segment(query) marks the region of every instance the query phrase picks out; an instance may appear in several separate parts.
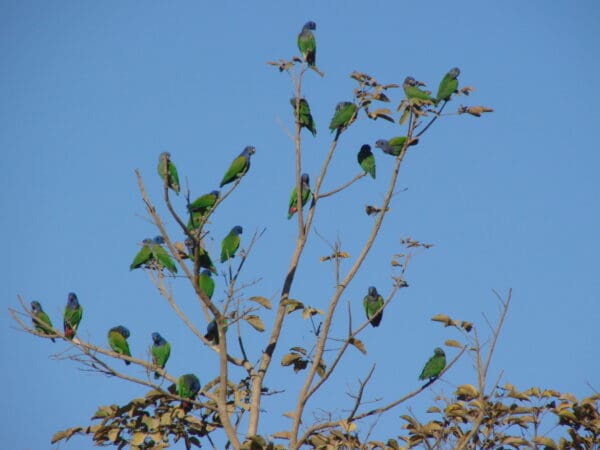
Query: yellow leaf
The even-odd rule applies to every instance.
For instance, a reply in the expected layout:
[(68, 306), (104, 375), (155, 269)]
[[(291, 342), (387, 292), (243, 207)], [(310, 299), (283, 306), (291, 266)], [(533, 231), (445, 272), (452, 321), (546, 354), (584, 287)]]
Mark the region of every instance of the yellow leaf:
[(242, 318), (246, 321), (254, 328), (258, 331), (262, 333), (265, 329), (264, 323), (260, 317), (256, 315), (249, 315)]
[(291, 299), (287, 299), (282, 301), (282, 305), (286, 306), (286, 314), (289, 314), (297, 310), (302, 309), (304, 308), (304, 304), (301, 302), (297, 300)]
[(109, 431), (107, 435), (109, 440), (113, 441), (111, 442), (115, 442), (118, 440), (121, 429), (117, 427), (118, 428), (113, 428)]
[(272, 434), (271, 436), (276, 439), (282, 439), (289, 440), (290, 438), (290, 432), (288, 431), (280, 431), (282, 432), (277, 432)]
[(441, 411), (441, 409), (435, 406), (432, 406), (428, 408), (426, 412), (429, 413), (440, 413)]
[(312, 307), (305, 307), (302, 313), (303, 318), (306, 319), (317, 314), (325, 315), (323, 311)]
[(463, 384), (456, 389), (455, 395), (463, 400), (468, 400), (474, 398), (478, 396), (478, 390), (473, 385), (469, 384)]
[(142, 444), (146, 438), (147, 434), (143, 432), (134, 432), (130, 442), (132, 446), (133, 445), (138, 445), (138, 446)]
[(436, 314), (430, 319), (433, 321), (435, 321), (440, 322), (445, 324), (445, 326), (450, 326), (452, 322), (452, 320), (449, 316), (441, 314)]
[(353, 422), (348, 423), (346, 420), (341, 420), (339, 423), (341, 428), (347, 433), (354, 431), (356, 428), (356, 424)]
[(250, 300), (258, 303), (262, 306), (270, 310), (272, 309), (272, 307), (271, 303), (267, 298), (260, 296), (254, 296), (249, 299)]

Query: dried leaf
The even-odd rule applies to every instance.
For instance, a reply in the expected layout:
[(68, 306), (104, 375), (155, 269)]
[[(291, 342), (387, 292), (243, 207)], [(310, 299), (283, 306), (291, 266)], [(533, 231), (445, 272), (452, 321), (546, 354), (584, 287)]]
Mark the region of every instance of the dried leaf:
[(301, 347), (300, 347), (294, 346), (296, 347), (292, 347), (290, 350), (294, 352), (299, 353), (303, 355), (307, 355), (307, 350)]
[(286, 306), (286, 314), (289, 314), (297, 310), (302, 309), (304, 308), (304, 304), (301, 302), (297, 300), (291, 299), (287, 299), (282, 301), (282, 305)]
[(305, 307), (303, 310), (302, 315), (304, 319), (308, 319), (308, 318), (317, 314), (325, 315), (323, 311), (312, 307)]
[(282, 366), (286, 366), (290, 365), (296, 361), (297, 360), (301, 358), (301, 355), (300, 355), (296, 353), (288, 353), (282, 357), (281, 364)]
[(255, 315), (246, 315), (248, 316), (243, 316), (243, 319), (249, 323), (255, 329), (260, 332), (264, 332), (265, 328), (264, 324), (262, 320), (259, 316)]
[(449, 347), (462, 348), (462, 344), (459, 342), (455, 340), (446, 340), (444, 343), (445, 345)]
[(436, 314), (430, 319), (433, 321), (444, 323), (444, 324), (446, 327), (451, 325), (452, 324), (452, 320), (449, 316), (442, 314)]
[(258, 303), (262, 306), (270, 310), (272, 309), (272, 305), (270, 301), (266, 298), (261, 296), (254, 296), (249, 299), (250, 300)]
[(539, 445), (543, 445), (547, 448), (551, 450), (555, 450), (558, 449), (558, 448), (554, 440), (550, 438), (542, 436), (537, 436), (533, 438), (533, 442), (534, 442)]
[(349, 342), (352, 345), (358, 349), (361, 353), (366, 354), (367, 354), (367, 352), (363, 342), (355, 338), (351, 338)]

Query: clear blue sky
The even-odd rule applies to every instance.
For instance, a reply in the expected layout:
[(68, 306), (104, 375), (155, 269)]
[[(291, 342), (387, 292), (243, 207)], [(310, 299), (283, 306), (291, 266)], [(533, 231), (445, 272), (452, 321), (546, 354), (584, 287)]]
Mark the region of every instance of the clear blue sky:
[[(0, 420), (7, 449), (48, 449), (51, 435), (59, 429), (86, 424), (98, 405), (124, 401), (143, 394), (146, 389), (77, 370), (75, 363), (53, 361), (48, 357), (67, 348), (17, 331), (6, 310), (17, 305), (16, 294), (41, 301), (57, 326), (69, 291), (76, 291), (85, 310), (79, 334), (104, 346), (107, 329), (120, 323), (130, 327), (132, 352), (145, 355), (152, 331), (159, 330), (173, 345), (170, 373), (196, 372), (203, 383), (216, 375), (216, 358), (177, 319), (143, 272), (127, 270), (141, 239), (156, 233), (146, 220), (133, 173), (139, 167), (157, 204), (161, 188), (155, 172), (158, 153), (168, 149), (194, 196), (214, 189), (232, 158), (248, 143), (257, 147), (251, 172), (214, 219), (212, 252), (233, 224), (245, 227), (244, 243), (252, 231), (268, 228), (248, 263), (245, 280), (263, 279), (245, 293), (276, 298), (294, 241), (296, 222), (286, 220), (286, 207), (293, 180), (293, 146), (280, 125), (292, 127), (290, 80), (265, 62), (297, 54), (296, 35), (305, 20), (317, 22), (318, 62), (326, 78), (308, 74), (304, 87), (318, 124), (318, 138), (305, 135), (305, 170), (315, 178), (330, 140), (326, 127), (337, 101), (350, 99), (355, 83), (347, 76), (353, 69), (368, 72), (383, 82), (401, 82), (407, 74), (429, 82), (434, 89), (441, 76), (454, 65), (461, 67), (461, 83), (478, 88), (467, 102), (492, 106), (496, 112), (480, 119), (464, 116), (441, 119), (406, 159), (393, 209), (366, 264), (343, 297), (362, 318), (360, 302), (369, 284), (386, 294), (391, 286), (390, 254), (398, 252), (400, 235), (436, 244), (430, 251), (416, 253), (407, 276), (410, 285), (387, 309), (380, 329), (367, 329), (362, 338), (370, 353), (349, 352), (334, 383), (308, 409), (335, 405), (334, 414), (349, 407), (347, 393), (376, 361), (377, 371), (368, 398), (403, 394), (418, 386), (416, 377), (434, 347), (458, 335), (428, 320), (439, 312), (484, 324), (481, 313), (494, 317), (497, 309), (492, 290), (514, 289), (513, 302), (492, 370), (519, 387), (540, 386), (586, 395), (599, 388), (600, 290), (598, 267), (600, 216), (599, 154), (597, 142), (600, 2), (441, 2), (422, 6), (407, 2), (304, 2), (298, 5), (285, 2), (75, 2), (7, 1), (0, 3), (0, 139), (4, 174), (0, 179), (1, 229), (4, 236), (1, 344), (6, 363), (0, 377), (5, 393)], [(339, 237), (344, 248), (355, 256), (373, 219), (363, 214), (364, 204), (381, 202), (392, 162), (378, 151), (378, 179), (365, 179), (337, 197), (322, 201), (315, 229), (331, 242)], [(317, 260), (329, 251), (325, 243), (313, 233), (291, 296), (323, 308), (334, 285), (331, 267)], [(361, 144), (400, 134), (397, 126), (362, 119), (344, 135), (325, 186), (333, 188), (357, 173), (355, 154)], [(266, 385), (287, 391), (264, 402), (270, 424), (262, 432), (281, 430), (299, 377), (275, 363)], [(278, 360), (291, 345), (311, 346), (310, 326), (294, 316), (275, 355)], [(431, 393), (451, 393), (456, 385), (474, 380), (467, 358), (434, 387)], [(389, 436), (400, 431), (398, 417), (409, 405), (418, 411), (431, 399), (429, 394), (399, 408), (379, 424), (373, 437)], [(178, 280), (176, 297), (201, 327), (206, 326), (189, 288)], [(74, 437), (63, 449), (93, 448), (88, 438)], [(256, 356), (266, 337), (247, 329)], [(340, 334), (346, 329), (345, 303), (335, 327)], [(275, 314), (268, 312), (262, 316), (269, 325)]]

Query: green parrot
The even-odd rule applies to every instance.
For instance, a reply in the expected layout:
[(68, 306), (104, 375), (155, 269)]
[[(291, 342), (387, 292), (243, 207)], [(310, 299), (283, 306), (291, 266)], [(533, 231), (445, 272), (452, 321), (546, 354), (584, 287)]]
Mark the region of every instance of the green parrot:
[(215, 282), (211, 275), (211, 271), (205, 268), (199, 275), (198, 281), (200, 290), (207, 295), (210, 300), (214, 294), (215, 286)]
[(371, 146), (367, 144), (363, 144), (358, 152), (357, 159), (359, 164), (365, 173), (369, 173), (374, 180), (376, 177), (376, 168), (375, 159), (373, 154), (371, 150)]
[(64, 310), (63, 322), (64, 330), (64, 334), (66, 338), (70, 339), (74, 338), (79, 325), (82, 319), (83, 309), (78, 301), (77, 295), (74, 293), (68, 293), (68, 299), (67, 304)]
[[(128, 345), (127, 338), (129, 338), (130, 334), (129, 330), (125, 327), (120, 325), (115, 327), (111, 328), (108, 333), (108, 341), (111, 348), (116, 353), (128, 356), (131, 356), (130, 350)], [(124, 360), (126, 365), (130, 365), (132, 363), (130, 361)]]
[(152, 267), (152, 262), (156, 262), (161, 266), (167, 268), (172, 274), (177, 273), (177, 268), (172, 258), (160, 244), (165, 242), (161, 235), (156, 237), (157, 238), (151, 239), (147, 238), (142, 241), (143, 245), (140, 251), (135, 256), (133, 261), (130, 265), (130, 270), (134, 270), (143, 266), (148, 267)]
[[(374, 147), (380, 148), (384, 153), (389, 154), (394, 156), (398, 156), (401, 152), (407, 139), (406, 136), (398, 136), (388, 140), (382, 139), (377, 140)], [(416, 145), (419, 141), (418, 138), (413, 138), (409, 145), (410, 146)]]
[(329, 128), (333, 133), (336, 129), (339, 135), (342, 131), (346, 128), (355, 120), (356, 116), (357, 107), (354, 103), (345, 101), (343, 102), (339, 102), (336, 106), (334, 115), (330, 123)]
[(445, 367), (446, 363), (445, 352), (440, 348), (434, 348), (434, 355), (428, 360), (423, 369), (419, 377), (419, 380), (429, 379), (429, 382), (438, 377), (441, 372)]
[(195, 201), (188, 205), (188, 210), (190, 213), (190, 218), (187, 225), (188, 229), (193, 230), (199, 227), (206, 217), (207, 213), (209, 213), (216, 203), (219, 197), (220, 193), (217, 189), (198, 197)]
[[(197, 376), (193, 374), (186, 374), (179, 377), (176, 390), (178, 395), (183, 398), (194, 399), (197, 395), (200, 390), (201, 385), (199, 380)], [(187, 402), (182, 402), (181, 406), (187, 413), (192, 409), (192, 405)]]
[[(303, 173), (301, 177), (301, 199), (303, 208), (307, 202), (311, 194), (311, 190), (309, 184), (309, 174)], [(297, 204), (297, 191), (296, 186), (294, 186), (290, 198), (288, 210), (288, 220), (298, 211)]]
[(159, 161), (157, 170), (159, 175), (164, 183), (166, 174), (168, 177), (167, 183), (169, 188), (170, 188), (178, 195), (180, 191), (180, 187), (178, 175), (176, 167), (174, 163), (170, 160), (170, 156), (171, 156), (169, 152), (162, 152), (159, 156)]
[(403, 88), (407, 99), (411, 100), (416, 99), (422, 102), (427, 101), (437, 104), (438, 103), (437, 99), (433, 98), (426, 92), (420, 89), (417, 84), (419, 84), (413, 77), (409, 76), (405, 78), (403, 84)]
[(316, 30), (316, 23), (312, 21), (308, 21), (303, 27), (297, 38), (297, 44), (300, 51), (305, 62), (307, 62), (309, 66), (315, 66), (316, 62), (316, 42), (315, 37), (312, 30)]
[(222, 263), (229, 259), (234, 257), (236, 252), (239, 247), (240, 243), (240, 235), (243, 231), (242, 227), (238, 225), (233, 227), (228, 235), (223, 239), (221, 247), (221, 255), (220, 262)]
[[(310, 131), (313, 136), (317, 135), (316, 126), (314, 120), (311, 114), (310, 108), (308, 102), (304, 98), (300, 98), (299, 103), (299, 122), (300, 126), (305, 128)], [(290, 103), (294, 111), (294, 115), (296, 118), (296, 99), (297, 98), (293, 97), (290, 99)]]
[[(213, 263), (208, 253), (201, 244), (197, 246), (199, 254), (199, 267), (207, 269), (211, 271), (211, 272), (215, 274), (217, 273), (216, 268)], [(192, 239), (188, 238), (185, 240), (185, 244), (188, 250), (190, 259), (194, 260), (194, 245)]]
[[(41, 304), (37, 301), (31, 301), (32, 318), (32, 322), (34, 326), (36, 331), (49, 335), (55, 335), (51, 321), (49, 317), (43, 310)], [(51, 338), (52, 342), (55, 342), (55, 338)]]
[(437, 102), (444, 100), (445, 101), (449, 100), (452, 94), (457, 90), (458, 86), (458, 82), (457, 78), (460, 74), (460, 70), (458, 67), (454, 67), (444, 76), (439, 85), (437, 95)]
[(374, 286), (368, 287), (368, 294), (364, 297), (363, 304), (366, 315), (370, 322), (373, 327), (378, 327), (382, 321), (383, 311), (378, 311), (383, 307), (384, 303), (383, 297), (379, 294)]
[(240, 178), (249, 170), (250, 166), (250, 159), (251, 155), (255, 153), (255, 147), (251, 146), (246, 146), (239, 156), (234, 159), (229, 168), (225, 174), (220, 184), (220, 188), (227, 184), (235, 181)]
[[(168, 359), (169, 359), (171, 348), (170, 344), (157, 332), (153, 332), (151, 336), (152, 336), (153, 344), (151, 347), (151, 351), (152, 359), (153, 364), (161, 368), (164, 368)], [(154, 378), (156, 379), (160, 378), (160, 374), (158, 372), (154, 372)]]

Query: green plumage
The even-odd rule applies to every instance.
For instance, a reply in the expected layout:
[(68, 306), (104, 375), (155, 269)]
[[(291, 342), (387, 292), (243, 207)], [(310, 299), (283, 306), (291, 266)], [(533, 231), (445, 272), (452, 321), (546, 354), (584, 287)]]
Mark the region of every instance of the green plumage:
[(296, 114), (296, 99), (294, 96), (290, 99), (290, 103), (294, 111), (294, 116), (298, 119), (300, 126), (305, 128), (310, 131), (313, 136), (317, 135), (316, 126), (314, 120), (312, 116), (308, 102), (303, 97), (299, 101), (299, 115)]
[[(179, 377), (177, 385), (177, 393), (180, 397), (190, 399), (195, 399), (201, 387), (200, 382), (197, 376), (193, 374), (186, 374)], [(191, 410), (192, 406), (191, 404), (186, 402), (182, 402), (182, 408), (186, 411)]]
[(221, 255), (220, 262), (222, 263), (229, 259), (234, 257), (237, 250), (238, 250), (240, 243), (240, 235), (242, 232), (242, 226), (234, 226), (228, 235), (223, 239), (221, 247)]
[(371, 149), (370, 145), (364, 143), (359, 151), (357, 157), (358, 162), (360, 166), (364, 171), (366, 173), (370, 174), (373, 179), (377, 178), (376, 177), (376, 168), (375, 159)]
[(382, 319), (383, 311), (378, 311), (383, 307), (384, 303), (384, 299), (377, 291), (375, 287), (371, 286), (368, 290), (368, 294), (364, 297), (363, 301), (363, 305), (367, 318), (370, 322), (373, 327), (378, 327)]
[[(36, 331), (44, 334), (51, 335), (55, 334), (52, 323), (49, 317), (43, 310), (41, 304), (37, 301), (32, 301), (31, 305), (33, 317), (32, 318), (32, 322)], [(55, 342), (55, 338), (51, 338), (52, 342)]]
[(423, 369), (419, 377), (419, 380), (423, 380), (427, 379), (431, 380), (438, 377), (441, 372), (445, 367), (446, 363), (445, 352), (440, 348), (434, 348), (434, 355), (428, 360)]
[[(305, 173), (306, 174), (302, 174), (301, 181), (301, 198), (302, 206), (305, 206), (311, 194), (311, 190), (309, 184), (309, 175)], [(290, 196), (288, 211), (288, 220), (298, 211), (297, 204), (297, 190), (295, 185)]]
[(198, 213), (202, 215), (206, 214), (216, 203), (218, 199), (219, 195), (219, 191), (213, 191), (199, 197), (187, 207), (190, 213)]
[(215, 282), (211, 275), (211, 271), (206, 269), (202, 271), (199, 275), (198, 281), (200, 290), (204, 292), (211, 300), (214, 293), (215, 287)]
[(247, 146), (244, 150), (239, 156), (235, 158), (226, 172), (220, 184), (220, 188), (227, 184), (233, 182), (244, 175), (248, 171), (250, 167), (250, 156), (255, 153), (255, 148), (251, 146)]
[(178, 195), (180, 191), (180, 187), (178, 175), (176, 167), (174, 163), (170, 159), (170, 153), (164, 152), (159, 155), (159, 161), (157, 170), (160, 177), (165, 183), (165, 177), (168, 177), (167, 183), (168, 187), (174, 191)]
[[(112, 350), (117, 353), (122, 355), (131, 356), (131, 355), (127, 339), (130, 335), (128, 329), (122, 326), (118, 326), (110, 329), (108, 333), (108, 342)], [(131, 361), (124, 360), (125, 364), (129, 365)]]
[(457, 90), (458, 86), (458, 82), (457, 78), (460, 73), (460, 68), (456, 67), (452, 69), (444, 76), (439, 85), (437, 95), (437, 101), (448, 100), (451, 96)]
[(414, 78), (410, 77), (406, 77), (403, 84), (403, 88), (407, 99), (412, 100), (417, 100), (421, 102), (429, 102), (437, 104), (437, 99), (431, 98), (430, 94), (420, 89), (417, 82)]
[(341, 102), (336, 105), (336, 109), (333, 117), (330, 123), (329, 128), (332, 132), (337, 130), (339, 134), (346, 128), (355, 120), (356, 116), (357, 107), (354, 103), (350, 102)]
[[(151, 347), (151, 352), (153, 364), (163, 369), (170, 356), (171, 348), (170, 343), (165, 340), (158, 332), (152, 333), (153, 344)], [(158, 372), (154, 372), (154, 378), (156, 379), (160, 378), (160, 374)]]
[(307, 62), (309, 66), (315, 66), (316, 62), (316, 42), (315, 37), (311, 30), (315, 30), (316, 26), (315, 22), (309, 21), (303, 27), (297, 38), (297, 44), (303, 58), (303, 60)]
[(63, 324), (65, 337), (72, 340), (75, 336), (79, 325), (82, 319), (83, 309), (79, 303), (76, 294), (72, 293), (69, 293), (67, 305), (65, 308), (63, 318)]
[(130, 270), (134, 270), (143, 266), (152, 267), (152, 261), (157, 262), (162, 267), (166, 268), (173, 274), (177, 273), (177, 268), (172, 258), (161, 245), (150, 243), (150, 240), (145, 240), (141, 250), (136, 255), (133, 261), (130, 265)]

